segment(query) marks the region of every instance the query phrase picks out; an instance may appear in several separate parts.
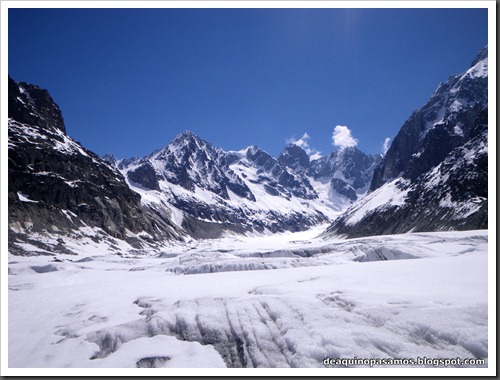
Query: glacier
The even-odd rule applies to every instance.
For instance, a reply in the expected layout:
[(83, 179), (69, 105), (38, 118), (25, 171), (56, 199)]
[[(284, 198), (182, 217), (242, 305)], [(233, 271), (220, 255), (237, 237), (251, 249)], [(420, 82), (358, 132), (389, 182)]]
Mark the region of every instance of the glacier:
[[(325, 225), (307, 231), (259, 236), (228, 235), (219, 239), (195, 240), (182, 244), (173, 244), (147, 254), (121, 256), (83, 247), (76, 255), (40, 256), (8, 256), (8, 297), (9, 314), (8, 337), (8, 369), (51, 368), (78, 368), (80, 373), (97, 368), (157, 368), (163, 374), (174, 368), (262, 368), (271, 369), (302, 368), (327, 370), (322, 362), (326, 358), (473, 358), (486, 360), (478, 369), (488, 369), (488, 233), (484, 230), (453, 232), (412, 233), (351, 239), (326, 239), (322, 233)], [(352, 371), (363, 370), (358, 365)]]

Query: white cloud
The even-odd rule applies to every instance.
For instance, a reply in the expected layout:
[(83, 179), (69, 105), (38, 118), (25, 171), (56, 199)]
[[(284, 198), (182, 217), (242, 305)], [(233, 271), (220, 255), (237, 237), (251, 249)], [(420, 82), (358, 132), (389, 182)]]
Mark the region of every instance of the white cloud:
[(286, 143), (296, 145), (304, 149), (309, 148), (308, 142), (307, 142), (310, 138), (310, 136), (306, 132), (300, 139), (296, 140), (293, 138), (288, 139)]
[(334, 129), (332, 139), (332, 144), (341, 148), (352, 147), (356, 146), (358, 144), (358, 140), (353, 137), (350, 129), (346, 126), (337, 125)]
[(321, 152), (317, 151), (310, 155), (310, 161), (312, 161), (320, 159), (322, 156), (321, 157)]
[(386, 137), (383, 144), (382, 151), (382, 155), (385, 155), (387, 152), (389, 148), (389, 144), (391, 140), (389, 137)]
[(308, 141), (310, 137), (306, 131), (301, 138), (297, 140), (293, 138), (287, 139), (285, 143), (290, 144), (296, 145), (300, 147), (309, 155), (311, 160), (315, 160), (320, 158), (321, 156), (321, 152), (320, 152), (315, 149), (310, 147)]

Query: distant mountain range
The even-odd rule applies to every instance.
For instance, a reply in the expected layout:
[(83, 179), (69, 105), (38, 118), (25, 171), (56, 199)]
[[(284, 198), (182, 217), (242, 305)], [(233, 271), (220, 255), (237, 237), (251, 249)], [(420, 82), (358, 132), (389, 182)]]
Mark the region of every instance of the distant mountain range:
[(9, 78), (9, 247), (14, 252), (70, 252), (66, 242), (83, 240), (102, 241), (119, 251), (123, 240), (126, 248), (139, 250), (158, 246), (172, 239), (201, 238), (214, 238), (226, 233), (266, 233), (303, 230), (315, 225), (333, 220), (346, 206), (366, 192), (379, 155), (367, 155), (354, 148), (347, 148), (316, 160), (311, 161), (303, 149), (295, 145), (289, 145), (277, 159), (253, 145), (240, 151), (225, 152), (187, 131), (180, 134), (167, 146), (145, 157), (117, 160), (111, 155), (100, 158), (67, 135), (61, 111), (47, 91), (26, 83), (16, 82)]
[(61, 111), (47, 91), (26, 83), (9, 80), (9, 251), (18, 254), (72, 253), (72, 244), (104, 244), (108, 252), (134, 251), (160, 247), (170, 241), (194, 238), (215, 238), (227, 233), (269, 233), (304, 230), (317, 224), (333, 222), (324, 236), (344, 235), (350, 237), (418, 231), (487, 228), (487, 46), (480, 53), (466, 72), (452, 77), (440, 85), (425, 105), (413, 113), (403, 126), (385, 155), (368, 155), (353, 147), (345, 148), (313, 161), (299, 145), (288, 145), (276, 159), (254, 145), (239, 151), (224, 151), (188, 131), (179, 134), (171, 143), (145, 157), (118, 160), (111, 155), (100, 158), (67, 136)]
[(169, 145), (143, 158), (117, 160), (110, 156), (105, 158), (121, 172), (132, 190), (142, 195), (143, 202), (160, 213), (171, 214), (178, 226), (195, 238), (215, 238), (228, 231), (236, 233), (300, 231), (317, 224), (331, 221), (353, 200), (366, 191), (379, 156), (369, 156), (354, 148), (348, 148), (311, 162), (303, 149), (295, 145), (288, 146), (277, 159), (253, 145), (240, 151), (225, 152), (186, 130), (177, 136)]

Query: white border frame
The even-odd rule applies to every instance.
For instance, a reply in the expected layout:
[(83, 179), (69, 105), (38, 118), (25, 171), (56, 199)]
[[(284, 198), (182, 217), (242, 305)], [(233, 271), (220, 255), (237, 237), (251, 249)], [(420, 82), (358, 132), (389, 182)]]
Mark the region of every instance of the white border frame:
[[(1, 209), (0, 221), (1, 253), (1, 376), (196, 376), (382, 376), (496, 376), (496, 370), (496, 188), (496, 1), (353, 1), (183, 1), (27, 1), (5, 0), (0, 3), (0, 41), (1, 47), (0, 78), (1, 88), (0, 119), (1, 195), (0, 201)], [(489, 125), (488, 136), (489, 140), (488, 207), (489, 220), (488, 253), (488, 364), (489, 368), (358, 368), (336, 369), (329, 368), (305, 369), (157, 369), (152, 370), (134, 369), (96, 369), (8, 368), (8, 277), (7, 273), (8, 261), (7, 221), (8, 217), (8, 185), (7, 181), (8, 163), (8, 151), (7, 146), (8, 132), (8, 12), (9, 8), (484, 8), (488, 9), (488, 54), (489, 68), (488, 79)]]

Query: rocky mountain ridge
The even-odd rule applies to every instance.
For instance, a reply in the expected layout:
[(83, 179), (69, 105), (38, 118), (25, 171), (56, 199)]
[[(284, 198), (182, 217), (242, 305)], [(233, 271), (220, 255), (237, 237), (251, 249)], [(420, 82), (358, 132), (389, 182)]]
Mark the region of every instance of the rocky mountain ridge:
[(378, 156), (369, 156), (354, 148), (348, 148), (312, 162), (303, 149), (295, 145), (287, 146), (284, 151), (277, 159), (255, 146), (250, 146), (240, 151), (225, 151), (198, 137), (188, 130), (176, 136), (171, 143), (145, 157), (120, 160), (108, 157), (108, 161), (120, 170), (133, 190), (142, 195), (143, 201), (153, 207), (165, 207), (177, 216), (178, 225), (195, 238), (214, 238), (226, 232), (240, 233), (300, 231), (315, 225), (333, 220), (346, 205), (366, 191)]
[(326, 231), (326, 236), (341, 235), (351, 237), (421, 231), (484, 229), (488, 226), (488, 50), (486, 46), (473, 61), (469, 69), (462, 73), (452, 76), (445, 82), (440, 84), (425, 105), (413, 113), (400, 130), (380, 164), (375, 168), (369, 192), (365, 198), (350, 206)]

